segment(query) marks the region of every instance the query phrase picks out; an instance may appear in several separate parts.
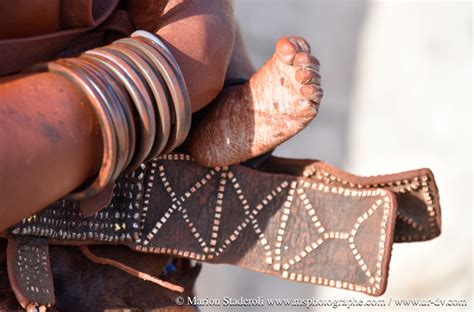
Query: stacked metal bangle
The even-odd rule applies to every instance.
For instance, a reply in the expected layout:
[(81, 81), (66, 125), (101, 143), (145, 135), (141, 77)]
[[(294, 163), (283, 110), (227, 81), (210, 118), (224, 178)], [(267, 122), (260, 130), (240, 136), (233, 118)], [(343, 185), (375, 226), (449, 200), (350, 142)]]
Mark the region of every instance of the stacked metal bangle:
[(143, 31), (136, 31), (130, 38), (118, 40), (107, 46), (88, 51), (76, 58), (61, 59), (47, 64), (48, 70), (63, 75), (78, 86), (88, 98), (99, 120), (103, 142), (103, 154), (100, 172), (89, 182), (66, 197), (71, 200), (78, 200), (95, 195), (107, 186), (113, 184), (120, 173), (134, 170), (141, 164), (162, 154), (168, 153), (183, 143), (189, 133), (191, 122), (190, 100), (182, 73), (170, 50), (153, 34)]

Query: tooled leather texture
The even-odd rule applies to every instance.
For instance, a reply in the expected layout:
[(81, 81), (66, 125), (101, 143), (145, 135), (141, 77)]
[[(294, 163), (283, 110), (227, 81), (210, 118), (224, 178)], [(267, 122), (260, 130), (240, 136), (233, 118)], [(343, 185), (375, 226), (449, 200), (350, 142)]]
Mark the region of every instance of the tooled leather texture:
[(101, 244), (124, 245), (137, 252), (164, 254), (213, 263), (228, 263), (291, 280), (352, 290), (380, 296), (385, 291), (393, 242), (431, 239), (440, 234), (440, 216), (437, 190), (433, 175), (425, 169), (392, 175), (364, 178), (354, 176), (318, 161), (285, 160), (272, 157), (256, 169), (239, 166), (208, 168), (197, 165), (185, 154), (169, 154), (143, 165), (134, 172), (120, 177), (117, 182), (111, 204), (91, 217), (84, 217), (75, 203), (61, 200), (10, 229), (10, 238), (46, 239), (49, 244), (76, 245)]

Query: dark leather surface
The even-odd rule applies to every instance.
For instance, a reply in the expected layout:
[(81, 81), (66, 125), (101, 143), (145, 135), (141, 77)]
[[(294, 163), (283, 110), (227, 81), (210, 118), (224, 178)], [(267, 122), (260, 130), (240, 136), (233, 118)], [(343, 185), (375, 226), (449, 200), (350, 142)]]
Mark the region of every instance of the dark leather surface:
[[(122, 311), (121, 309), (164, 311), (194, 311), (193, 306), (177, 307), (174, 300), (178, 294), (152, 283), (139, 279), (113, 267), (94, 263), (84, 256), (77, 247), (50, 245), (49, 250), (52, 274), (54, 279), (56, 303), (54, 307), (47, 311), (68, 311), (75, 312), (92, 311)], [(153, 274), (173, 283), (179, 283), (186, 287), (186, 292), (182, 296), (193, 296), (194, 283), (200, 270), (200, 266), (190, 267), (181, 267), (177, 264), (177, 270), (164, 276), (160, 276), (164, 266), (168, 261), (168, 257), (162, 255), (148, 254), (139, 255), (127, 247), (121, 246), (89, 246), (95, 254), (113, 259), (132, 265), (138, 269), (148, 273)], [(5, 264), (0, 261), (0, 311), (18, 311), (22, 310), (10, 286)]]
[(381, 187), (394, 192), (398, 206), (394, 242), (403, 242), (423, 241), (433, 239), (441, 234), (441, 213), (438, 190), (433, 174), (430, 169), (424, 168), (400, 173), (366, 177), (354, 175), (334, 167), (327, 163), (317, 160), (301, 160), (272, 157), (259, 167), (259, 170), (277, 173), (281, 173), (299, 176), (303, 176), (335, 186), (347, 186), (362, 189)]
[[(110, 205), (92, 217), (83, 217), (74, 202), (59, 201), (35, 215), (25, 219), (10, 230), (10, 238), (23, 237), (45, 237), (51, 244), (74, 245), (96, 244), (123, 245), (143, 253), (169, 254), (189, 259), (214, 263), (227, 263), (292, 280), (348, 289), (379, 296), (385, 291), (393, 240), (408, 241), (430, 239), (440, 234), (440, 217), (437, 190), (433, 175), (426, 169), (391, 175), (364, 178), (351, 175), (319, 161), (278, 159), (273, 157), (264, 162), (258, 170), (238, 165), (228, 167), (206, 168), (198, 165), (184, 154), (170, 154), (143, 165), (136, 171), (118, 179)], [(406, 220), (414, 220), (429, 231), (420, 231)]]

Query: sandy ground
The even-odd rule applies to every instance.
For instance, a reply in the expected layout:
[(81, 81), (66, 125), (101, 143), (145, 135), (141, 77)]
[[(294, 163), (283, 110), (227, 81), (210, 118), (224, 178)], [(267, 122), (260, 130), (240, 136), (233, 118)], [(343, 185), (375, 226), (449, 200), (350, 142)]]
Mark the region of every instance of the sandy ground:
[[(275, 42), (282, 35), (297, 34), (306, 37), (313, 47), (314, 54), (320, 59), (325, 95), (318, 117), (306, 130), (276, 150), (277, 155), (301, 158), (318, 158), (357, 173), (366, 175), (399, 171), (428, 166), (434, 171), (440, 191), (443, 214), (443, 233), (441, 237), (430, 242), (411, 244), (397, 244), (393, 251), (388, 288), (384, 298), (467, 299), (472, 301), (472, 116), (472, 6), (470, 2), (352, 1), (236, 0), (236, 10), (249, 51), (256, 66), (260, 66), (273, 52)], [(238, 298), (305, 298), (344, 299), (369, 297), (344, 291), (295, 283), (224, 265), (205, 265), (198, 284), (198, 298), (220, 298), (227, 296)], [(257, 308), (238, 308), (244, 310), (275, 311), (272, 307), (264, 306)], [(221, 311), (232, 309), (221, 307), (202, 307), (202, 311)], [(292, 311), (309, 311), (304, 308), (293, 308)], [(458, 309), (442, 309), (438, 311), (450, 311)]]

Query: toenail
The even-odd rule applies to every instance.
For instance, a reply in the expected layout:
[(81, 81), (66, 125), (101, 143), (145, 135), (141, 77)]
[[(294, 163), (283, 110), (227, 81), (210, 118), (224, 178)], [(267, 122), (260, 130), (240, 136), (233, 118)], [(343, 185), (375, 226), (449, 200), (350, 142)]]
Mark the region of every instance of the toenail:
[(318, 91), (317, 87), (313, 85), (309, 85), (309, 89), (311, 90), (310, 93), (312, 94), (316, 94)]
[(277, 50), (282, 53), (285, 54), (295, 54), (297, 51), (295, 49), (294, 45), (287, 39), (281, 39), (277, 44)]
[(289, 41), (300, 50), (304, 50), (303, 49), (300, 43), (297, 39), (293, 38), (288, 38)]
[(276, 48), (276, 52), (280, 60), (289, 65), (291, 65), (295, 56), (297, 51), (296, 51), (294, 46), (286, 39), (282, 39), (282, 40), (278, 42)]
[(299, 37), (297, 41), (298, 41), (298, 43), (303, 51), (310, 53), (311, 51), (311, 46), (309, 44), (304, 38), (300, 37)]
[(307, 97), (312, 98), (318, 93), (318, 88), (314, 85), (303, 85), (301, 88), (301, 92)]
[(317, 58), (310, 54), (302, 52), (299, 53), (295, 55), (294, 64), (295, 66), (308, 67), (315, 67), (319, 68), (320, 64), (318, 59), (317, 61)]
[(296, 77), (297, 81), (303, 84), (306, 84), (312, 82), (318, 84), (320, 84), (321, 75), (315, 70), (310, 68), (303, 68), (296, 71)]

